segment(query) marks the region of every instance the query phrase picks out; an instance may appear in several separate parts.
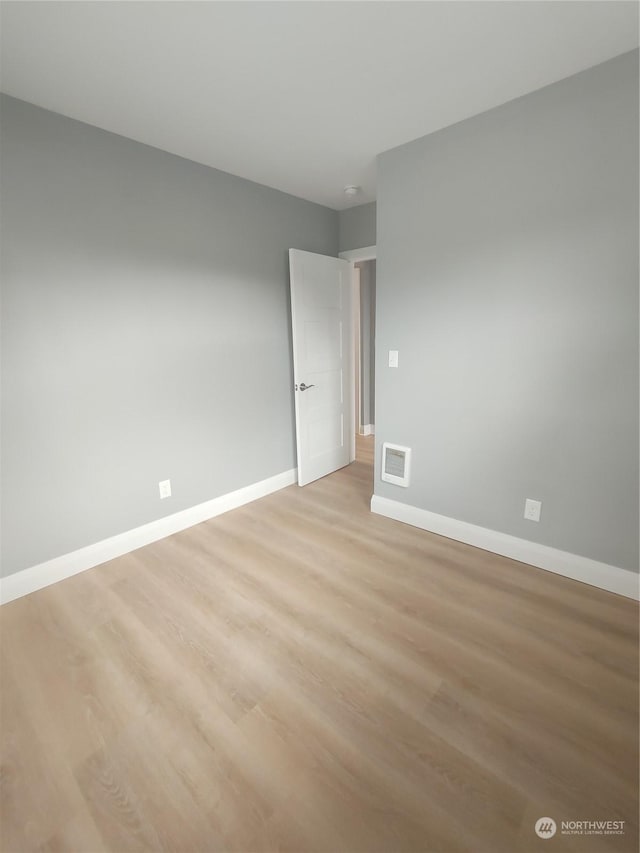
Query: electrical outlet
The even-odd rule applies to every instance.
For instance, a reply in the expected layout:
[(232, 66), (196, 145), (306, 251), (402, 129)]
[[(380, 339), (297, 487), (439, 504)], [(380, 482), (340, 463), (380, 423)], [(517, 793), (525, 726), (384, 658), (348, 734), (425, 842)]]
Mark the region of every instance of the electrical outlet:
[(171, 497), (171, 484), (170, 480), (159, 481), (159, 490), (160, 498), (162, 499), (166, 498)]
[(388, 366), (392, 368), (398, 368), (398, 351), (393, 350), (389, 350)]
[(530, 521), (536, 522), (540, 522), (541, 506), (541, 502), (533, 499), (526, 499), (525, 501), (524, 518)]

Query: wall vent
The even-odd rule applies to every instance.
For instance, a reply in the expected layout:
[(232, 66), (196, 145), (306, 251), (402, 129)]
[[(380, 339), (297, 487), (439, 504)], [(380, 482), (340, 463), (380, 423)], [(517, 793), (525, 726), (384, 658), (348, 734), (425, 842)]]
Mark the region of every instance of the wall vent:
[(410, 478), (411, 449), (409, 448), (385, 442), (382, 447), (382, 468), (381, 479), (386, 482), (392, 483), (404, 487), (408, 487)]

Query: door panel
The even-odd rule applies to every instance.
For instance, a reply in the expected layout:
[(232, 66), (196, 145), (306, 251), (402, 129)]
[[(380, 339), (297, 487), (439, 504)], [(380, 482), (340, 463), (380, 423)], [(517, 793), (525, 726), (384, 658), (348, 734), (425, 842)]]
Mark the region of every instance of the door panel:
[(304, 485), (349, 463), (352, 435), (354, 427), (351, 402), (353, 376), (352, 349), (350, 345), (352, 301), (351, 266), (348, 261), (298, 250), (290, 249), (290, 272), (298, 473), (298, 485)]

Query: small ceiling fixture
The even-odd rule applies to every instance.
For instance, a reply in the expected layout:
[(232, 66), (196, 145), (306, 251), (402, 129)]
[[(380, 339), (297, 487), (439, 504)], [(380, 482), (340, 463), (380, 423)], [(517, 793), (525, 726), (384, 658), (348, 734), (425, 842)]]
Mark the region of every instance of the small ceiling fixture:
[(356, 185), (348, 185), (344, 187), (344, 191), (345, 195), (350, 196), (355, 196), (360, 192), (361, 188)]

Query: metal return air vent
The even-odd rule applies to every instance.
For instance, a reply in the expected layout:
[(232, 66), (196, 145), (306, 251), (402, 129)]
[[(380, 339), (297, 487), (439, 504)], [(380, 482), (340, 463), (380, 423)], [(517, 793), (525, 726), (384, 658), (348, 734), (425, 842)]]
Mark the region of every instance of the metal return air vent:
[(385, 442), (382, 447), (382, 468), (381, 479), (386, 482), (405, 487), (409, 486), (410, 474), (411, 448), (409, 448)]

